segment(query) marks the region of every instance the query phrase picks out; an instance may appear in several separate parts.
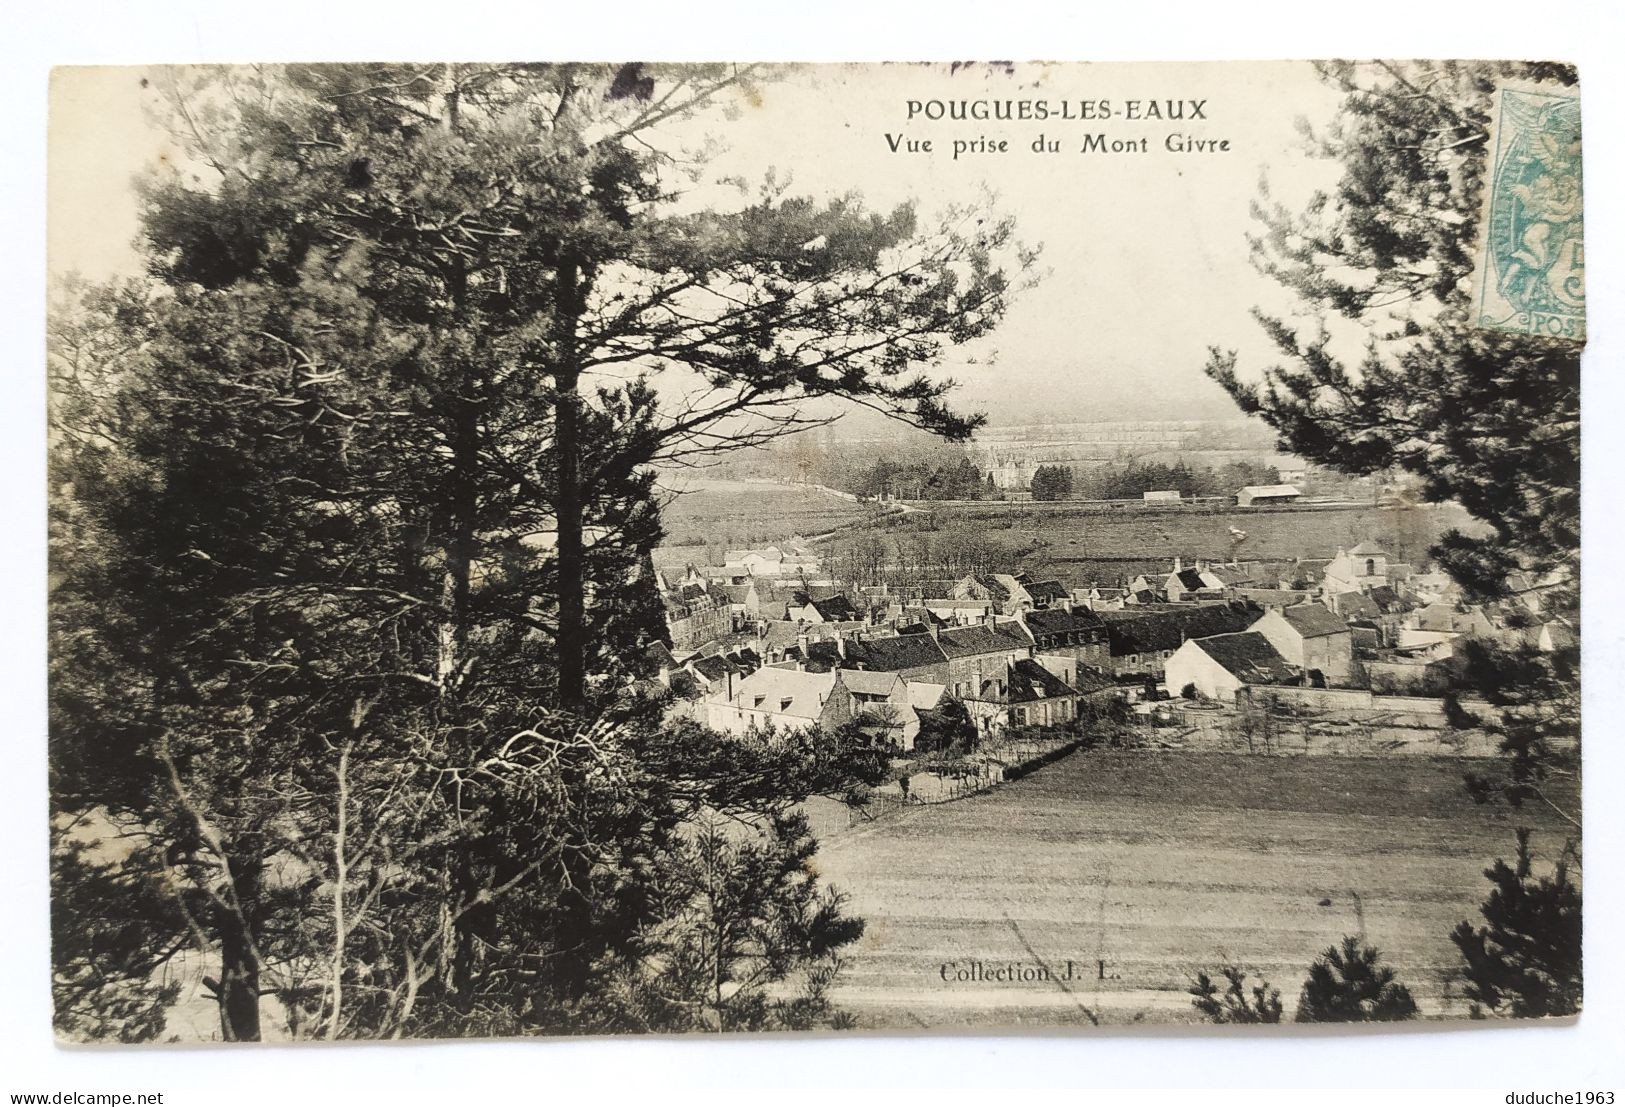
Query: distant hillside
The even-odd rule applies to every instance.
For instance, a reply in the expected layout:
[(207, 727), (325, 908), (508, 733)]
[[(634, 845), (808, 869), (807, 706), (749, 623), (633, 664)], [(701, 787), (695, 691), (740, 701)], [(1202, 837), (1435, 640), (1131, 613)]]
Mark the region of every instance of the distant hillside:
[(727, 549), (782, 541), (793, 536), (810, 537), (882, 513), (880, 505), (860, 504), (813, 486), (689, 477), (679, 474), (661, 480), (671, 497), (661, 513), (667, 536), (656, 556), (658, 563), (712, 563)]

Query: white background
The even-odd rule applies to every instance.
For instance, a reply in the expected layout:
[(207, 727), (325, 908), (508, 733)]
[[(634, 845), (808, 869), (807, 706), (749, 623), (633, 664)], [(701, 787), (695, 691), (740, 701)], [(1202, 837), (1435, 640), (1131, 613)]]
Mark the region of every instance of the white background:
[[(696, 1087), (885, 1087), (888, 1095), (965, 1097), (975, 1089), (1014, 1085), (1193, 1089), (1172, 1098), (1243, 1102), (1194, 1088), (1482, 1089), (1429, 1102), (1506, 1103), (1506, 1093), (1611, 1090), (1625, 1104), (1625, 972), (1622, 968), (1622, 689), (1621, 454), (1616, 446), (1621, 410), (1621, 139), (1621, 18), (1569, 4), (1269, 4), (1145, 2), (1058, 8), (1011, 2), (734, 4), (552, 3), (284, 1), (250, 6), (214, 3), (86, 3), (9, 12), (0, 30), (7, 93), (0, 175), (3, 459), (3, 632), (0, 637), (6, 728), (0, 736), (4, 956), (0, 956), (0, 1104), (16, 1092), (165, 1091), (165, 1103), (538, 1102), (635, 1098), (665, 1103)], [(264, 60), (642, 59), (733, 60), (1043, 59), (1140, 60), (1378, 57), (1543, 57), (1579, 63), (1584, 90), (1590, 343), (1584, 361), (1585, 656), (1586, 1012), (1573, 1026), (1362, 1033), (1289, 1029), (1275, 1034), (1099, 1031), (1078, 1034), (533, 1042), (118, 1050), (60, 1049), (50, 1037), (45, 791), (44, 222), (47, 75), (51, 65)], [(1277, 1093), (1245, 1102), (1297, 1100)]]

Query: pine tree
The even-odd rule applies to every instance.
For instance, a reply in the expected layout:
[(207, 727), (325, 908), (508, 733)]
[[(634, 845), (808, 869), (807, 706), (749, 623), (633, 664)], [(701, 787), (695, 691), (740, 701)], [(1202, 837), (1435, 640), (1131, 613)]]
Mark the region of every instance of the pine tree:
[[(1251, 240), (1256, 265), (1296, 297), (1301, 314), (1318, 315), (1321, 323), (1300, 329), (1281, 317), (1254, 313), (1284, 360), (1255, 382), (1244, 379), (1234, 353), (1211, 350), (1207, 370), (1245, 410), (1274, 427), (1282, 447), (1326, 467), (1355, 475), (1394, 469), (1416, 475), (1427, 501), (1455, 500), (1490, 528), (1486, 536), (1447, 532), (1429, 552), (1474, 599), (1504, 598), (1515, 569), (1543, 582), (1543, 617), (1571, 628), (1573, 643), (1550, 652), (1469, 641), (1462, 646), (1466, 679), (1494, 708), (1477, 719), (1457, 710), (1460, 725), (1481, 726), (1500, 736), (1500, 771), (1466, 776), (1468, 789), (1478, 801), (1541, 802), (1579, 832), (1579, 816), (1551, 799), (1550, 778), (1577, 773), (1579, 748), (1580, 352), (1577, 343), (1479, 329), (1472, 324), (1469, 300), (1487, 173), (1490, 115), (1495, 89), (1504, 80), (1575, 84), (1574, 68), (1554, 63), (1427, 62), (1362, 64), (1342, 62), (1321, 65), (1322, 77), (1344, 93), (1343, 110), (1327, 133), (1311, 137), (1319, 153), (1342, 164), (1338, 186), (1294, 213), (1264, 193), (1254, 208), (1264, 231)], [(1358, 324), (1369, 336), (1359, 357), (1349, 358), (1331, 334), (1328, 319)]]
[[(733, 67), (455, 66), (299, 66), (161, 74), (178, 142), (213, 175), (160, 177), (145, 186), (149, 288), (91, 290), (53, 324), (52, 791), (64, 880), (76, 879), (67, 824), (95, 809), (152, 842), (138, 886), (171, 902), (130, 916), (146, 929), (63, 936), (58, 1002), (108, 1011), (126, 1001), (81, 972), (89, 950), (129, 949), (138, 932), (160, 953), (194, 937), (212, 964), (223, 1038), (256, 1039), (267, 1000), (301, 1037), (588, 1030), (601, 1007), (596, 966), (635, 960), (664, 909), (664, 875), (682, 864), (685, 827), (705, 810), (765, 818), (812, 788), (843, 790), (875, 770), (860, 734), (785, 745), (761, 756), (660, 721), (660, 703), (628, 693), (645, 646), (663, 634), (646, 558), (661, 531), (650, 466), (763, 443), (806, 424), (805, 399), (845, 396), (950, 436), (977, 425), (944, 406), (949, 383), (923, 373), (943, 347), (985, 334), (1001, 317), (1013, 282), (998, 258), (1026, 264), (1009, 222), (969, 208), (927, 225), (908, 207), (872, 214), (855, 198), (814, 204), (773, 185), (727, 209), (679, 211), (673, 125), (754, 79)], [(87, 1033), (147, 1034), (153, 1019), (132, 1007), (122, 1030), (67, 1012)], [(688, 384), (686, 405), (665, 406), (653, 381), (664, 374)], [(59, 887), (59, 921), (76, 926), (72, 897)]]
[(1030, 490), (1035, 500), (1058, 500), (1070, 495), (1072, 488), (1072, 476), (1070, 468), (1059, 466), (1047, 466), (1041, 465), (1035, 471), (1030, 483)]
[(1489, 1012), (1523, 1018), (1578, 1014), (1582, 997), (1581, 931), (1582, 921), (1580, 892), (1569, 876), (1569, 857), (1559, 857), (1550, 876), (1533, 876), (1528, 831), (1519, 830), (1515, 868), (1498, 859), (1484, 874), (1494, 887), (1480, 909), (1486, 924), (1476, 928), (1464, 920), (1451, 935), (1465, 962), (1466, 993), (1474, 1018)]
[(780, 813), (750, 827), (716, 818), (704, 824), (683, 847), (662, 891), (673, 900), (664, 922), (644, 938), (658, 952), (644, 964), (659, 966), (656, 980), (626, 990), (633, 997), (658, 996), (672, 1008), (656, 1025), (718, 1031), (785, 1029), (802, 1030), (829, 1025), (833, 1013), (826, 991), (840, 965), (839, 951), (862, 935), (863, 922), (843, 916), (841, 895), (818, 885), (811, 866), (816, 847), (802, 815)]
[(1380, 963), (1379, 950), (1352, 936), (1345, 936), (1340, 944), (1329, 948), (1312, 964), (1300, 994), (1295, 1020), (1299, 1022), (1383, 1022), (1407, 1020), (1417, 1017), (1418, 1008), (1408, 988), (1398, 982), (1394, 968)]
[(1218, 970), (1227, 983), (1222, 993), (1217, 982), (1207, 972), (1198, 972), (1189, 989), (1195, 1009), (1210, 1021), (1222, 1024), (1273, 1024), (1282, 1021), (1283, 1007), (1279, 989), (1270, 987), (1268, 981), (1260, 977), (1257, 984), (1248, 989), (1246, 971), (1234, 965), (1225, 965)]
[[(1260, 312), (1256, 316), (1284, 359), (1257, 384), (1242, 378), (1235, 354), (1212, 350), (1207, 370), (1248, 414), (1257, 414), (1277, 431), (1282, 448), (1339, 471), (1367, 475), (1392, 468), (1415, 474), (1430, 501), (1456, 500), (1494, 530), (1487, 538), (1448, 532), (1432, 553), (1465, 586), (1484, 596), (1499, 595), (1513, 566), (1560, 573), (1577, 583), (1579, 536), (1579, 350), (1571, 343), (1482, 330), (1470, 325), (1468, 303), (1486, 169), (1491, 100), (1499, 80), (1576, 82), (1572, 67), (1541, 63), (1428, 62), (1364, 64), (1323, 63), (1322, 76), (1345, 94), (1342, 113), (1327, 133), (1312, 138), (1320, 155), (1340, 161), (1345, 173), (1333, 191), (1313, 197), (1300, 214), (1262, 194), (1254, 209), (1265, 229), (1251, 240), (1256, 264), (1324, 322), (1306, 329)], [(1372, 334), (1358, 360), (1341, 355), (1323, 320), (1336, 317), (1358, 323)]]

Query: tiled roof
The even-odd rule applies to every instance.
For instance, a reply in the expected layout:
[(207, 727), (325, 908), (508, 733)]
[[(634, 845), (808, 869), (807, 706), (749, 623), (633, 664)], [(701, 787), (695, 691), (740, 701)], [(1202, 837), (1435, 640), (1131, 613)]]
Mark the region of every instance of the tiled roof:
[(761, 639), (765, 649), (782, 649), (797, 643), (800, 636), (806, 633), (805, 628), (800, 623), (784, 620), (763, 620)]
[[(1075, 695), (1075, 690), (1035, 661), (1023, 658), (1015, 661), (1008, 667), (1006, 687), (1003, 700), (1008, 703), (1019, 703)], [(984, 698), (986, 693), (986, 685), (984, 684)]]
[(1185, 590), (1192, 592), (1198, 591), (1208, 587), (1207, 583), (1203, 578), (1202, 571), (1192, 568), (1182, 570), (1174, 575)]
[(842, 657), (839, 645), (833, 640), (818, 640), (810, 642), (804, 654), (799, 645), (789, 646), (783, 651), (786, 660), (801, 660), (808, 671), (825, 672), (841, 666)]
[(1075, 695), (1075, 690), (1036, 661), (1029, 659), (1019, 659), (1010, 666), (1009, 698), (1013, 703), (1031, 699), (1045, 699)]
[(732, 702), (741, 707), (809, 719), (817, 719), (838, 678), (833, 672), (816, 673), (773, 667), (765, 667), (748, 676), (739, 684)]
[(838, 594), (825, 598), (811, 600), (811, 605), (825, 620), (835, 622), (859, 620), (860, 612), (844, 594)]
[(999, 602), (1003, 602), (1009, 598), (1010, 594), (1007, 588), (1000, 581), (989, 575), (977, 574), (972, 577), (976, 583), (986, 590), (992, 599)]
[(761, 659), (755, 651), (747, 647), (742, 647), (724, 654), (729, 661), (737, 666), (743, 671), (752, 671), (761, 666)]
[(1345, 593), (1337, 599), (1342, 619), (1349, 620), (1356, 618), (1377, 618), (1382, 614), (1381, 609), (1373, 597), (1360, 593)]
[(1237, 593), (1242, 599), (1262, 605), (1274, 604), (1286, 606), (1303, 602), (1310, 597), (1307, 591), (1266, 588), (1241, 588)]
[(1348, 632), (1348, 627), (1344, 620), (1321, 604), (1311, 602), (1281, 609), (1281, 614), (1292, 627), (1305, 637), (1317, 637)]
[(711, 681), (721, 680), (727, 673), (739, 673), (739, 668), (735, 664), (723, 657), (712, 656), (697, 658), (691, 662), (693, 669)]
[(987, 624), (943, 629), (937, 637), (943, 653), (950, 658), (1005, 652), (1014, 649), (1023, 649), (1034, 644), (1031, 635), (1014, 620)]
[(1087, 634), (1101, 632), (1105, 626), (1103, 620), (1087, 608), (1080, 608), (1074, 611), (1059, 608), (1026, 612), (1023, 617), (1026, 625), (1036, 640), (1041, 640), (1060, 635), (1072, 633)]
[(1247, 683), (1275, 683), (1296, 679), (1297, 673), (1262, 634), (1254, 632), (1238, 632), (1195, 639), (1194, 644), (1240, 680)]
[(675, 657), (664, 642), (657, 641), (650, 644), (644, 652), (645, 659), (656, 668), (672, 669), (676, 667)]
[(1025, 588), (1035, 601), (1050, 602), (1057, 600), (1065, 600), (1069, 595), (1069, 591), (1060, 581), (1051, 579), (1024, 583)]
[(890, 696), (902, 683), (902, 679), (895, 672), (873, 671), (843, 670), (841, 676), (843, 684), (853, 692), (869, 695), (877, 695)]
[(1107, 621), (1112, 657), (1175, 650), (1187, 639), (1243, 631), (1255, 621), (1263, 611), (1251, 605), (1215, 603), (1176, 608), (1164, 607), (1141, 614), (1130, 609), (1100, 613)]
[(1404, 603), (1398, 592), (1394, 588), (1385, 585), (1372, 588), (1369, 594), (1370, 599), (1381, 609), (1385, 611), (1392, 611), (1403, 607)]
[(935, 639), (929, 633), (848, 640), (847, 653), (843, 668), (858, 668), (883, 672), (894, 672), (944, 663), (945, 655)]

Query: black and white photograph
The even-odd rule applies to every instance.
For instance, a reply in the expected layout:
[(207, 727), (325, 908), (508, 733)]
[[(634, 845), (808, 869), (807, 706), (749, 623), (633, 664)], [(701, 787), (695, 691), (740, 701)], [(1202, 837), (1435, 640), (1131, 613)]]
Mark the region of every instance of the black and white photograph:
[[(839, 1029), (1556, 1018), (1580, 1011), (1579, 366), (1585, 322), (1579, 75), (1559, 62), (1334, 62), (1153, 65), (273, 65), (59, 70), (55, 75), (50, 343), (52, 967), (56, 1033), (72, 1041), (235, 1041)], [(124, 157), (135, 183), (121, 195), (71, 167)]]
[[(17, 448), (38, 474), (33, 666), (40, 712), (18, 730), (19, 881), (40, 885), (24, 1026), (62, 1103), (163, 1103), (163, 1070), (325, 1072), (351, 1055), (404, 1083), (437, 1055), (477, 1069), (483, 1049), (537, 1073), (523, 1100), (547, 1095), (549, 1058), (646, 1081), (739, 1057), (759, 1081), (835, 1080), (846, 1057), (902, 1088), (952, 1080), (956, 1047), (992, 1067), (1037, 1050), (1133, 1053), (1144, 1079), (1246, 1085), (1246, 1073), (1180, 1069), (1187, 1044), (1279, 1087), (1257, 1049), (1363, 1052), (1344, 1089), (1378, 1081), (1388, 1055), (1437, 1047), (1441, 1086), (1496, 1088), (1484, 1102), (1605, 1104), (1625, 1090), (1538, 1056), (1576, 1058), (1596, 1006), (1615, 1007), (1609, 913), (1585, 909), (1587, 822), (1600, 895), (1617, 882), (1618, 820), (1581, 730), (1608, 746), (1618, 629), (1591, 592), (1591, 643), (1581, 641), (1582, 388), (1598, 413), (1596, 354), (1618, 316), (1587, 305), (1586, 225), (1618, 222), (1586, 143), (1610, 126), (1587, 53), (1304, 53), (1293, 59), (1215, 46), (1210, 60), (1095, 60), (1081, 40), (1050, 61), (750, 61), (733, 49), (639, 62), (523, 35), (481, 60), (449, 42), (440, 62), (150, 49), (52, 63), (41, 146), (37, 321), (18, 348)], [(1607, 564), (1610, 477), (1586, 453), (1587, 522)], [(1496, 1066), (1444, 1073), (1451, 1050), (1508, 1058)]]

